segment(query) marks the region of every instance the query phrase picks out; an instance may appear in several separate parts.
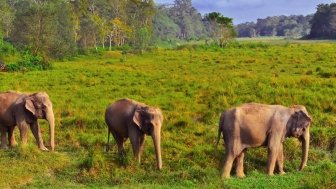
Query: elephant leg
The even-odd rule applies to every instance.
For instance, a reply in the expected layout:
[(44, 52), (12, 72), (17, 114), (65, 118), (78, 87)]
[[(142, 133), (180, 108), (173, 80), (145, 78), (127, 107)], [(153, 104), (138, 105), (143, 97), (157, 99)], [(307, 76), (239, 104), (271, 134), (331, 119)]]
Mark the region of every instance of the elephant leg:
[(230, 177), (230, 173), (232, 168), (233, 160), (234, 162), (235, 156), (234, 157), (233, 153), (230, 152), (226, 152), (225, 162), (224, 165), (221, 176), (223, 178), (228, 178)]
[(278, 156), (278, 149), (276, 149), (280, 147), (276, 146), (269, 146), (268, 149), (268, 155), (267, 170), (267, 174), (269, 175), (273, 175), (274, 170), (276, 161)]
[(9, 128), (8, 129), (8, 137), (9, 145), (12, 147), (17, 145), (17, 143), (15, 139), (15, 137), (13, 133), (15, 127), (11, 127)]
[(245, 150), (244, 150), (237, 156), (236, 161), (236, 173), (237, 177), (241, 177), (239, 178), (245, 177), (243, 164), (244, 160), (244, 158)]
[(129, 137), (132, 145), (134, 157), (136, 158), (139, 163), (140, 163), (140, 139), (142, 134), (134, 128), (135, 129), (129, 129)]
[(283, 151), (283, 144), (280, 144), (279, 150), (278, 153), (277, 161), (277, 165), (279, 169), (279, 174), (285, 174), (284, 170), (283, 169), (283, 162), (284, 158)]
[(20, 131), (20, 138), (22, 142), (23, 145), (26, 145), (28, 141), (28, 126), (23, 120), (22, 122), (18, 122), (17, 124)]
[(144, 150), (145, 136), (146, 135), (142, 135), (141, 134), (139, 143), (140, 145), (140, 153), (139, 151), (140, 155), (139, 153), (140, 159), (141, 161), (141, 157), (142, 155)]
[(2, 149), (6, 149), (8, 148), (7, 145), (7, 138), (6, 136), (7, 132), (7, 128), (5, 127), (1, 127), (0, 125), (1, 139), (1, 147)]
[(117, 144), (118, 149), (118, 153), (123, 156), (125, 156), (125, 151), (123, 146), (125, 139), (120, 135), (112, 129), (111, 128), (111, 132)]
[(38, 145), (39, 149), (46, 151), (49, 150), (44, 146), (42, 137), (39, 125), (37, 121), (33, 122), (30, 126), (30, 127), (35, 138)]

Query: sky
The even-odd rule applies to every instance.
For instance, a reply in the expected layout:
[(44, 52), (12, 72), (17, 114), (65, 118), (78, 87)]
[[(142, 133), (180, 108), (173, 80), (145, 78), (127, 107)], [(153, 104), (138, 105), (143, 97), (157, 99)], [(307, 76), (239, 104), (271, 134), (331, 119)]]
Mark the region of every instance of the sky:
[[(197, 10), (203, 14), (211, 12), (220, 12), (225, 16), (233, 18), (234, 24), (237, 24), (249, 21), (255, 21), (259, 18), (266, 18), (267, 16), (292, 15), (296, 15), (300, 14), (305, 15), (314, 13), (318, 4), (323, 3), (328, 3), (336, 2), (336, 0), (192, 0), (194, 6)], [(157, 3), (173, 3), (174, 0), (153, 0)]]

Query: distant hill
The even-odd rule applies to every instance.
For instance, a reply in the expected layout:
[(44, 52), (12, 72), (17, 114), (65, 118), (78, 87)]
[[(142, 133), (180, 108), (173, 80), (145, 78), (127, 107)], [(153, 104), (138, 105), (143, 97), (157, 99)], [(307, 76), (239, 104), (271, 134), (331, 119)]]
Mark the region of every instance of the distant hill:
[(262, 19), (257, 19), (257, 22), (248, 22), (236, 25), (236, 30), (239, 37), (247, 37), (270, 36), (283, 36), (287, 37), (296, 38), (307, 36), (310, 32), (311, 27), (310, 22), (314, 15), (309, 15), (305, 16), (301, 15), (295, 15), (287, 16), (281, 15), (283, 16), (277, 16), (269, 17)]

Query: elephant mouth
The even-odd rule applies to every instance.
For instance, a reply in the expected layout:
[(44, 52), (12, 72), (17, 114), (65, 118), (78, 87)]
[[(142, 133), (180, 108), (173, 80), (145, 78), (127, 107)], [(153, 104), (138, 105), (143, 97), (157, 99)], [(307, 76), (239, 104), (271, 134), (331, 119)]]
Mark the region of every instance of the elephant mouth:
[(299, 138), (301, 135), (298, 133), (293, 133), (293, 135), (292, 136), (296, 138)]

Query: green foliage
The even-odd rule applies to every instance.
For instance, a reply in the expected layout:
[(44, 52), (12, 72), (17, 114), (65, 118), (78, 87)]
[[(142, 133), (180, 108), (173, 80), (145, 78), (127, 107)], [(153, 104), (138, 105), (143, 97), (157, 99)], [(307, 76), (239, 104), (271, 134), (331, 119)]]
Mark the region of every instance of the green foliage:
[(204, 21), (205, 21), (209, 35), (213, 40), (213, 41), (221, 47), (223, 47), (227, 45), (235, 36), (236, 38), (236, 32), (234, 27), (233, 26), (233, 19), (224, 16), (220, 13), (216, 12), (212, 12), (210, 13), (205, 15)]
[[(320, 71), (336, 72), (335, 43), (310, 43), (304, 42), (297, 44), (284, 42), (277, 44), (253, 42), (234, 42), (225, 48), (210, 46), (186, 45), (179, 50), (174, 49), (168, 50), (158, 48), (140, 55), (127, 54), (127, 60), (120, 64), (121, 51), (104, 52), (99, 56), (94, 55), (78, 57), (70, 61), (55, 62), (51, 70), (22, 73), (18, 72), (8, 73), (0, 73), (0, 91), (15, 90), (30, 92), (39, 91), (46, 91), (52, 100), (56, 121), (56, 152), (42, 152), (37, 149), (33, 136), (29, 133), (29, 143), (27, 147), (21, 145), (7, 150), (0, 150), (0, 188), (107, 188), (111, 187), (124, 188), (291, 188), (329, 188), (335, 185), (336, 136), (335, 129), (335, 115), (336, 111), (335, 96), (336, 82), (335, 77), (326, 78), (319, 75)], [(227, 180), (220, 179), (220, 171), (224, 158), (223, 139), (217, 149), (214, 145), (217, 135), (219, 114), (226, 109), (247, 102), (254, 102), (286, 105), (301, 104), (306, 106), (313, 119), (308, 165), (303, 171), (297, 171), (301, 160), (301, 143), (296, 139), (287, 139), (284, 146), (286, 175), (266, 176), (267, 148), (249, 148), (244, 160), (246, 178), (240, 179), (234, 177)], [(111, 152), (106, 152), (107, 130), (104, 120), (104, 112), (109, 103), (125, 96), (161, 108), (164, 114), (164, 121), (162, 129), (162, 145), (163, 171), (158, 171), (155, 167), (155, 156), (152, 138), (147, 136), (141, 165), (134, 160), (129, 140), (125, 143), (126, 157), (122, 158), (118, 155), (116, 142), (111, 138)], [(46, 121), (40, 121), (44, 141), (48, 147), (48, 127)], [(19, 140), (18, 128), (14, 133)]]
[(180, 29), (178, 25), (174, 22), (172, 18), (169, 17), (169, 14), (167, 9), (163, 6), (159, 6), (158, 8), (157, 6), (156, 14), (154, 15), (153, 22), (153, 35), (154, 41), (158, 42), (159, 41), (167, 41), (176, 39), (178, 35)]
[(256, 23), (254, 22), (249, 22), (238, 24), (236, 27), (237, 32), (239, 37), (248, 37), (269, 36), (285, 36), (288, 38), (300, 38), (309, 34), (311, 27), (310, 21), (312, 20), (313, 15), (302, 16), (304, 15), (293, 15), (287, 16), (281, 15), (283, 16), (270, 16), (266, 18), (259, 18)]
[(308, 38), (329, 39), (336, 39), (336, 3), (333, 3), (329, 4), (320, 4), (317, 6), (317, 10), (313, 17), (311, 21), (311, 30), (309, 35)]
[(51, 63), (45, 60), (43, 57), (31, 54), (30, 51), (25, 51), (22, 56), (22, 59), (15, 63), (9, 64), (7, 66), (7, 70), (10, 71), (23, 71), (40, 70), (44, 70), (51, 69), (52, 67)]
[(142, 28), (138, 28), (140, 29), (136, 32), (136, 39), (134, 47), (134, 49), (143, 53), (143, 51), (148, 49), (149, 43), (150, 43), (151, 33), (149, 29), (150, 28), (143, 27)]
[[(167, 11), (168, 13), (169, 18), (174, 21), (174, 22), (178, 27), (179, 30), (176, 36), (176, 38), (171, 38), (171, 40), (178, 39), (185, 40), (189, 40), (203, 38), (207, 36), (207, 35), (204, 24), (203, 24), (201, 15), (197, 10), (197, 9), (193, 7), (192, 2), (192, 0), (175, 0), (173, 4), (173, 6), (166, 8), (160, 7), (164, 10), (162, 11)], [(174, 35), (174, 30), (170, 31), (172, 35), (173, 33)], [(173, 29), (175, 28), (170, 28)]]
[(16, 51), (16, 50), (13, 46), (13, 45), (5, 41), (4, 41), (3, 36), (0, 31), (0, 60), (4, 58), (5, 56), (9, 56), (14, 54)]

